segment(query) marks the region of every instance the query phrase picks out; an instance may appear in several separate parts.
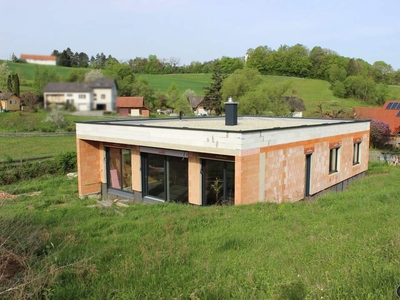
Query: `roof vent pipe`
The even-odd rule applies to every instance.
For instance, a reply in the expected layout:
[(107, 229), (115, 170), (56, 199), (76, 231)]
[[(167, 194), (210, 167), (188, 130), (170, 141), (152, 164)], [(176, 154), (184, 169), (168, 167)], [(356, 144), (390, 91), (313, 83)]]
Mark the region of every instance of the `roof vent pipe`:
[(238, 120), (237, 113), (238, 102), (233, 102), (233, 101), (232, 97), (229, 97), (228, 102), (225, 102), (225, 125), (228, 126), (233, 126), (238, 124)]

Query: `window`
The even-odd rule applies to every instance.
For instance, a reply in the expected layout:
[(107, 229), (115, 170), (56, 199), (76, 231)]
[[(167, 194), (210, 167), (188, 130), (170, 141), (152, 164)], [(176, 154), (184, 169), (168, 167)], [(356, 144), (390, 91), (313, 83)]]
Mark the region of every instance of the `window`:
[(358, 143), (354, 143), (353, 148), (353, 165), (356, 165), (360, 163), (360, 148), (361, 142), (356, 142)]
[(152, 197), (164, 201), (169, 201), (185, 203), (188, 202), (188, 158), (163, 155), (151, 153), (142, 153), (143, 189), (144, 196)]
[(93, 100), (96, 101), (97, 101), (97, 95), (95, 92), (93, 95)]
[(132, 178), (131, 169), (131, 150), (129, 149), (111, 148), (107, 148), (107, 182), (108, 188), (117, 189), (131, 192), (131, 182)]
[(12, 100), (10, 100), (10, 105), (12, 105)]
[(235, 175), (234, 170), (234, 162), (203, 159), (202, 162), (202, 205), (225, 204), (234, 204), (234, 193), (235, 185), (234, 179)]
[(81, 99), (86, 99), (86, 95), (84, 94), (79, 94), (78, 98)]
[(67, 93), (67, 97), (72, 97), (73, 95), (69, 93), (68, 95)]
[(338, 160), (339, 148), (333, 148), (331, 149), (330, 150), (330, 158), (329, 169), (329, 173), (333, 173), (338, 172)]
[(101, 94), (101, 98), (102, 100), (106, 99), (106, 95), (105, 94)]

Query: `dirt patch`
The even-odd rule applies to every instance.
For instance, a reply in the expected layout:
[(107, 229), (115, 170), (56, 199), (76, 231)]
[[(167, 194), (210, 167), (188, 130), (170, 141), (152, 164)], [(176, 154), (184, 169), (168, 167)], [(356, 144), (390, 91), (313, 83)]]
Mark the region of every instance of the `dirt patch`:
[(0, 254), (0, 283), (3, 282), (11, 280), (13, 277), (25, 269), (23, 266), (20, 262), (15, 255), (9, 254), (10, 253)]
[(7, 193), (3, 191), (0, 191), (0, 199), (12, 199), (16, 197), (18, 196)]

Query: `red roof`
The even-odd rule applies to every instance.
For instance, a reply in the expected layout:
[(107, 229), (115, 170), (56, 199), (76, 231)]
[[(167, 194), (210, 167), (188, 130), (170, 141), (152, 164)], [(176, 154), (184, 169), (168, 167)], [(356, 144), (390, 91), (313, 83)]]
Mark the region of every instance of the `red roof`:
[(144, 107), (144, 101), (143, 97), (117, 97), (116, 106), (119, 108), (140, 108)]
[(400, 116), (397, 115), (400, 114), (400, 109), (387, 109), (388, 104), (392, 102), (393, 103), (400, 103), (400, 100), (388, 100), (381, 108), (365, 107), (355, 107), (356, 119), (372, 119), (385, 122), (389, 125), (392, 134), (396, 134), (400, 132)]
[(25, 54), (21, 54), (21, 59), (26, 59), (24, 60), (31, 59), (35, 60), (52, 61), (56, 61), (56, 56), (46, 55), (37, 55)]

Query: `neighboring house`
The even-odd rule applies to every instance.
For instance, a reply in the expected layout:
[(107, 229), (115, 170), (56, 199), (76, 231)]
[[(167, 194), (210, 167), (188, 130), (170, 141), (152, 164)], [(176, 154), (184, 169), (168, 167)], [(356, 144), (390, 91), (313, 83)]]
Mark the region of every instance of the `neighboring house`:
[(150, 113), (149, 109), (144, 106), (144, 98), (142, 97), (117, 97), (116, 106), (118, 114), (122, 116), (134, 116), (149, 117)]
[(0, 112), (11, 111), (19, 111), (21, 108), (21, 100), (18, 96), (13, 93), (0, 93)]
[(204, 96), (190, 96), (188, 99), (193, 111), (196, 115), (208, 115), (208, 113), (204, 108), (203, 102), (204, 98)]
[(392, 135), (392, 139), (391, 143), (397, 146), (400, 142), (400, 138), (398, 136), (400, 133), (400, 100), (387, 100), (383, 106), (378, 108), (374, 107), (375, 108), (369, 107), (355, 107), (354, 111), (355, 113), (355, 118), (360, 119), (372, 119), (384, 122), (388, 124)]
[(104, 111), (115, 111), (117, 94), (117, 87), (115, 79), (111, 78), (100, 78), (90, 82), (51, 82), (46, 85), (43, 91), (44, 95), (44, 107), (46, 108), (53, 104), (59, 105), (72, 104), (79, 111), (103, 110)]
[(256, 117), (237, 117), (237, 107), (235, 102), (227, 102), (225, 109), (225, 117), (144, 119), (110, 120), (76, 123), (79, 196), (102, 192), (103, 199), (127, 198), (136, 202), (155, 203), (168, 201), (177, 202), (185, 202), (196, 205), (210, 205), (224, 203), (237, 205), (264, 202), (293, 202), (318, 195), (327, 190), (340, 191), (346, 188), (351, 181), (363, 177), (368, 167), (369, 151), (369, 135), (370, 121), (366, 120)]
[(303, 113), (306, 109), (304, 102), (301, 98), (291, 96), (289, 97), (284, 97), (284, 99), (291, 108), (292, 109), (291, 116), (294, 117), (302, 117), (303, 115)]
[(46, 65), (56, 65), (56, 56), (46, 55), (37, 55), (25, 54), (21, 54), (20, 58), (21, 60), (25, 60), (28, 63)]

